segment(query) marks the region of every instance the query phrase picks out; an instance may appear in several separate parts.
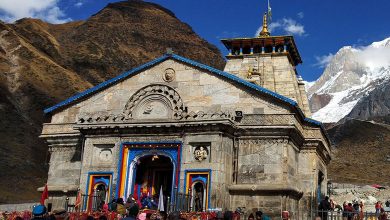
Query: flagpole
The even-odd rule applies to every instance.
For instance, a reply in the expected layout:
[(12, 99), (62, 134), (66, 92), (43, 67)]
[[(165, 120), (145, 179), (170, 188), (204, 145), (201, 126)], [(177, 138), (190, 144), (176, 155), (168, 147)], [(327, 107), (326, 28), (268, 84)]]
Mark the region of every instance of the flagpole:
[(269, 20), (272, 21), (272, 10), (270, 4), (270, 0), (268, 0), (268, 6), (267, 15)]

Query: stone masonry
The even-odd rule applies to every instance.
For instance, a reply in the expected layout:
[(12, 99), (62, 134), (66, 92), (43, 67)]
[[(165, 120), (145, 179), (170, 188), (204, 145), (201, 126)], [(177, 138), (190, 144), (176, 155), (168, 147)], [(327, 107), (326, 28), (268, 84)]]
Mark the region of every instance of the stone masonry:
[[(48, 142), (51, 154), (48, 183), (50, 197), (49, 201), (55, 208), (62, 207), (66, 197), (70, 197), (70, 203), (74, 203), (78, 188), (84, 195), (91, 184), (90, 178), (93, 173), (111, 173), (109, 187), (114, 197), (128, 197), (127, 191), (120, 191), (120, 179), (123, 143), (179, 143), (181, 147), (181, 155), (178, 159), (178, 192), (185, 192), (187, 183), (186, 172), (193, 170), (210, 170), (208, 208), (220, 208), (224, 210), (234, 210), (238, 207), (244, 207), (247, 213), (260, 209), (276, 219), (280, 218), (282, 211), (287, 210), (291, 212), (293, 220), (300, 216), (309, 216), (309, 211), (317, 206), (317, 193), (326, 194), (327, 171), (326, 167), (330, 160), (330, 144), (323, 128), (319, 123), (306, 117), (310, 115), (305, 90), (287, 56), (256, 55), (237, 57), (229, 59), (225, 69), (228, 73), (213, 69), (176, 55), (168, 54), (134, 71), (131, 75), (125, 75), (118, 80), (103, 84), (79, 96), (74, 97), (46, 111), (51, 117), (51, 121), (44, 124), (41, 136)], [(247, 79), (248, 68), (253, 66), (262, 78), (261, 84), (251, 84)], [(199, 161), (194, 158), (194, 152), (197, 146), (205, 146), (207, 153), (204, 160)], [(123, 182), (131, 184), (131, 176)], [(153, 154), (165, 153), (154, 149)], [(261, 91), (262, 86), (272, 91)], [(109, 195), (106, 202), (112, 199)]]

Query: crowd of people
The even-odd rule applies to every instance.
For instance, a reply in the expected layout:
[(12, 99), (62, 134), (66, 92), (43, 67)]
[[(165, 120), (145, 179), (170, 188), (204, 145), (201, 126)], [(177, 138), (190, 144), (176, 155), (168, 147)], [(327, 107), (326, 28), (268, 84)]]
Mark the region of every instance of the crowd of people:
[[(136, 206), (125, 208), (125, 213), (123, 214), (113, 211), (107, 210), (83, 212), (67, 212), (64, 210), (56, 210), (52, 212), (46, 212), (44, 206), (40, 205), (34, 207), (33, 211), (13, 212), (0, 212), (0, 220), (240, 220), (240, 213), (230, 211), (222, 212), (178, 212), (178, 211), (169, 213), (169, 216), (166, 212), (151, 210), (138, 210)], [(248, 220), (269, 220), (271, 219), (260, 211), (258, 211), (249, 215)], [(118, 204), (118, 207), (122, 206)]]
[[(148, 207), (153, 207), (157, 205), (152, 198), (145, 197), (139, 201), (131, 196), (125, 201), (121, 198), (116, 199), (109, 203), (101, 203), (96, 211), (88, 210), (84, 211), (76, 210), (73, 212), (68, 212), (65, 210), (55, 210), (49, 213), (44, 205), (40, 205), (34, 206), (32, 211), (14, 212), (6, 212), (0, 213), (0, 220), (240, 220), (241, 213), (240, 210), (223, 212), (219, 211), (211, 212), (174, 212), (168, 213), (162, 210), (151, 209)], [(248, 220), (268, 220), (271, 218), (259, 211), (249, 215)]]
[[(364, 220), (367, 216), (367, 211), (365, 214), (365, 206), (363, 201), (357, 201), (347, 202), (345, 201), (342, 206), (337, 204), (327, 196), (319, 203), (318, 210), (317, 219), (328, 219), (329, 211), (333, 212), (342, 213), (343, 220)], [(385, 210), (381, 201), (378, 201), (375, 205), (375, 218), (378, 220), (388, 220), (388, 215)], [(390, 207), (390, 202), (386, 200), (386, 207)]]

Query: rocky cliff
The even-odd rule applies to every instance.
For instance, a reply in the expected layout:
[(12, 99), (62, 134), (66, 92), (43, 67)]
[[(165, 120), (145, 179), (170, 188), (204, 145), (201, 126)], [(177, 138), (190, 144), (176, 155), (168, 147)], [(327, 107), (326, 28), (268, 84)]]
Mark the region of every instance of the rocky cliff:
[(35, 188), (44, 185), (47, 172), (47, 146), (38, 137), (41, 131), (42, 123), (46, 120), (43, 114), (43, 109), (123, 72), (160, 56), (169, 48), (173, 49), (175, 53), (221, 69), (224, 65), (224, 60), (217, 48), (201, 38), (186, 24), (177, 19), (172, 12), (156, 4), (133, 0), (110, 4), (87, 20), (54, 25), (35, 19), (22, 19), (12, 24), (0, 23), (0, 162), (0, 185), (5, 187), (0, 187), (0, 203), (26, 201), (39, 198)]

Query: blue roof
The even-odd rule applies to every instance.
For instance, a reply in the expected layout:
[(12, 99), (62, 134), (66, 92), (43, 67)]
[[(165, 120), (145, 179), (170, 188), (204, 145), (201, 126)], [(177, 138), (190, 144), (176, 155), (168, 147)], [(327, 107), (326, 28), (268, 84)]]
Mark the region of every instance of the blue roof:
[(296, 101), (267, 89), (257, 85), (249, 82), (241, 78), (227, 72), (222, 71), (212, 67), (197, 62), (175, 54), (165, 54), (163, 56), (144, 64), (129, 71), (123, 73), (111, 79), (101, 83), (96, 86), (86, 90), (71, 97), (55, 105), (44, 110), (44, 114), (50, 113), (63, 107), (71, 104), (106, 88), (138, 73), (143, 70), (153, 66), (164, 61), (168, 59), (174, 59), (210, 72), (228, 79), (232, 81), (236, 82), (246, 87), (256, 91), (273, 97), (291, 106), (296, 109), (306, 122), (319, 126), (322, 126), (322, 123), (309, 118), (306, 118), (301, 110), (298, 105)]

